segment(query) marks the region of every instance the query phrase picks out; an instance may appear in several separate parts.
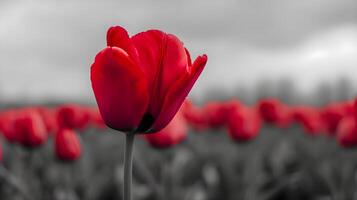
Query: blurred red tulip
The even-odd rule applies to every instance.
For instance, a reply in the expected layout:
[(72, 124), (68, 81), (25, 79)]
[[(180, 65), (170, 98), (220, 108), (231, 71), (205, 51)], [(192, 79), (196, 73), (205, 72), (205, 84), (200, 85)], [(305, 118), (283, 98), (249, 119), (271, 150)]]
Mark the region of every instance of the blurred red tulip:
[(204, 106), (203, 111), (207, 120), (208, 125), (213, 128), (218, 128), (225, 124), (224, 116), (223, 107), (220, 102), (209, 102)]
[(238, 106), (240, 106), (240, 103), (236, 100), (233, 101), (223, 102), (210, 102), (205, 105), (203, 109), (204, 114), (207, 119), (207, 122), (210, 127), (215, 128), (219, 128), (227, 124), (228, 118), (233, 107)]
[(338, 143), (342, 146), (346, 147), (350, 147), (357, 146), (357, 126), (356, 121), (354, 116), (347, 116), (342, 119), (338, 125), (337, 131), (337, 135), (336, 135)]
[(311, 107), (305, 106), (297, 106), (293, 108), (293, 114), (294, 120), (303, 126), (305, 132), (310, 135), (316, 135), (324, 132), (325, 130), (325, 126), (321, 118), (319, 109)]
[(263, 119), (268, 122), (275, 122), (278, 120), (279, 116), (279, 107), (281, 103), (279, 100), (275, 99), (264, 99), (259, 101), (257, 106), (260, 114), (262, 118)]
[(16, 137), (14, 128), (14, 122), (16, 118), (17, 114), (17, 111), (15, 110), (8, 110), (1, 113), (0, 114), (0, 131), (6, 140), (10, 143), (12, 143), (16, 141)]
[(175, 115), (202, 71), (206, 63), (207, 59), (206, 55), (200, 56), (192, 63), (188, 51), (184, 48), (183, 44), (176, 36), (157, 30), (151, 30), (139, 33), (130, 37), (124, 28), (118, 26), (109, 28), (107, 35), (107, 47), (99, 53), (97, 55), (94, 62), (91, 67), (91, 78), (92, 86), (101, 115), (108, 126), (114, 129), (125, 132), (157, 132), (164, 128), (171, 120)]
[(188, 128), (185, 120), (181, 112), (178, 112), (174, 118), (165, 128), (160, 131), (156, 133), (150, 134), (145, 134), (144, 136), (147, 142), (154, 147), (159, 148), (168, 148), (173, 146), (183, 141), (187, 136)]
[(233, 140), (242, 141), (247, 141), (255, 138), (259, 133), (261, 126), (261, 120), (259, 116), (259, 113), (255, 109), (247, 107), (241, 106), (235, 106), (237, 107), (233, 108), (231, 113), (230, 114), (228, 122), (228, 131), (229, 135)]
[(54, 133), (58, 131), (58, 121), (56, 117), (56, 112), (52, 109), (44, 107), (38, 107), (37, 109), (40, 114), (41, 115), (46, 127), (48, 133)]
[(321, 114), (322, 118), (325, 123), (327, 130), (330, 135), (335, 135), (338, 125), (340, 121), (343, 117), (347, 115), (347, 111), (345, 105), (342, 103), (332, 103), (326, 106), (325, 106), (321, 112)]
[(346, 116), (355, 115), (356, 113), (355, 103), (354, 100), (349, 100), (351, 101), (340, 102), (341, 104), (342, 109), (343, 109)]
[(27, 147), (35, 147), (39, 146), (43, 144), (47, 141), (48, 133), (47, 135), (47, 130), (43, 120), (41, 116), (36, 110), (30, 109), (25, 109), (20, 111), (19, 115), (14, 122), (14, 127), (16, 142), (23, 145)]
[(277, 99), (271, 99), (273, 98), (269, 99), (264, 99), (260, 101), (257, 105), (260, 115), (264, 121), (274, 124), (281, 128), (286, 127), (290, 125), (292, 121), (292, 115), (291, 111), (288, 106), (285, 105)]
[(182, 109), (183, 115), (189, 125), (197, 131), (202, 131), (208, 128), (207, 118), (202, 108), (199, 108), (192, 104), (194, 103), (190, 102), (192, 101), (186, 100), (182, 106)]
[(60, 128), (77, 129), (83, 129), (87, 126), (89, 121), (89, 117), (85, 112), (85, 110), (81, 106), (73, 104), (68, 104), (60, 106), (57, 110), (57, 116), (58, 124)]
[(352, 105), (352, 115), (354, 115), (356, 120), (357, 120), (357, 98), (355, 98), (355, 100), (351, 103)]
[(55, 151), (57, 158), (63, 161), (74, 161), (78, 159), (81, 155), (81, 147), (80, 142), (76, 134), (73, 130), (69, 129), (61, 129), (56, 133), (55, 140)]

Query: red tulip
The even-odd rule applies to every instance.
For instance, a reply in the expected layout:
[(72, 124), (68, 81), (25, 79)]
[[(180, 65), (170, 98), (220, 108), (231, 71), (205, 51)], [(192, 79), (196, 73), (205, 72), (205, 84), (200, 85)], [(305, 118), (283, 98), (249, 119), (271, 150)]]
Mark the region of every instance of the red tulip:
[(284, 128), (288, 127), (292, 124), (293, 120), (293, 115), (292, 111), (290, 107), (284, 105), (284, 106), (281, 107), (280, 112), (279, 120), (276, 123), (278, 127)]
[(187, 100), (186, 100), (182, 106), (182, 109), (183, 115), (188, 124), (193, 127), (196, 131), (202, 131), (208, 128), (207, 118), (205, 114), (203, 109), (201, 108), (196, 107), (191, 101)]
[(17, 114), (17, 111), (15, 110), (7, 110), (9, 111), (2, 112), (0, 115), (0, 133), (1, 131), (4, 137), (8, 142), (12, 143), (16, 141), (16, 137), (14, 128), (14, 122), (16, 118)]
[(262, 118), (263, 119), (268, 122), (272, 122), (272, 123), (277, 121), (279, 117), (279, 107), (281, 103), (279, 100), (275, 99), (264, 99), (260, 101), (257, 106), (260, 114)]
[(241, 141), (247, 141), (252, 139), (256, 137), (259, 133), (261, 125), (261, 121), (258, 112), (254, 109), (246, 107), (240, 106), (238, 106), (234, 108), (230, 114), (228, 122), (228, 133), (230, 137), (234, 140)]
[(145, 134), (144, 136), (147, 142), (154, 147), (159, 148), (168, 148), (173, 146), (183, 141), (187, 136), (188, 128), (186, 122), (183, 117), (182, 113), (178, 112), (174, 118), (165, 128), (160, 131), (156, 133), (150, 134)]
[(58, 159), (65, 161), (73, 161), (78, 159), (81, 155), (81, 146), (78, 138), (76, 134), (73, 130), (69, 129), (62, 129), (56, 133), (55, 140), (55, 152), (57, 156)]
[(322, 119), (323, 119), (326, 125), (327, 130), (330, 135), (334, 135), (336, 132), (336, 130), (341, 119), (345, 116), (346, 116), (347, 112), (345, 105), (341, 103), (332, 103), (326, 106), (325, 106), (321, 112)]
[(294, 120), (302, 125), (306, 133), (310, 135), (316, 135), (323, 132), (325, 129), (325, 127), (320, 115), (320, 111), (317, 109), (312, 107), (304, 106), (297, 106), (293, 109), (292, 113), (293, 111)]
[(286, 127), (290, 125), (292, 121), (292, 115), (290, 109), (285, 105), (277, 99), (263, 99), (257, 105), (260, 115), (264, 121), (275, 124), (279, 127)]
[(208, 102), (203, 109), (206, 117), (207, 117), (207, 122), (210, 127), (214, 128), (218, 128), (224, 125), (225, 123), (225, 116), (226, 116), (223, 110), (224, 110), (223, 105), (220, 104), (222, 103), (216, 102)]
[(37, 108), (36, 108), (40, 115), (41, 115), (46, 127), (48, 133), (53, 133), (57, 132), (58, 128), (58, 122), (56, 118), (56, 112), (54, 110), (47, 108), (43, 107), (39, 107)]
[(223, 126), (227, 123), (228, 117), (232, 109), (232, 107), (236, 106), (240, 106), (240, 103), (237, 101), (230, 101), (226, 102), (210, 102), (206, 104), (204, 108), (203, 107), (205, 117), (207, 118), (207, 122), (210, 127), (214, 128), (218, 128)]
[(353, 116), (350, 116), (343, 118), (338, 125), (337, 130), (337, 139), (338, 143), (342, 146), (347, 147), (357, 146), (357, 126), (355, 118)]
[(355, 105), (356, 107), (354, 100), (348, 100), (350, 101), (340, 102), (342, 104), (341, 106), (344, 111), (345, 115), (347, 116), (351, 115), (355, 115), (356, 113), (356, 109)]
[(354, 101), (353, 103), (352, 101), (352, 115), (354, 115), (356, 120), (357, 120), (357, 97)]
[(77, 129), (84, 129), (88, 123), (89, 121), (89, 117), (84, 111), (83, 107), (73, 104), (68, 104), (66, 105), (60, 106), (57, 111), (57, 118), (60, 128)]
[(21, 110), (21, 111), (18, 116), (14, 122), (14, 127), (16, 142), (23, 145), (27, 147), (34, 147), (39, 146), (45, 143), (47, 139), (47, 130), (42, 118), (38, 112), (32, 109), (27, 109), (29, 110)]
[(183, 44), (176, 36), (157, 30), (151, 30), (139, 33), (129, 38), (127, 31), (121, 27), (117, 26), (109, 29), (107, 35), (107, 47), (99, 53), (97, 55), (94, 62), (91, 67), (91, 78), (92, 86), (100, 112), (106, 124), (110, 127), (117, 130), (125, 132), (156, 132), (164, 128), (171, 120), (175, 115), (202, 71), (206, 63), (207, 59), (206, 55), (200, 56), (192, 63), (188, 51), (184, 48)]

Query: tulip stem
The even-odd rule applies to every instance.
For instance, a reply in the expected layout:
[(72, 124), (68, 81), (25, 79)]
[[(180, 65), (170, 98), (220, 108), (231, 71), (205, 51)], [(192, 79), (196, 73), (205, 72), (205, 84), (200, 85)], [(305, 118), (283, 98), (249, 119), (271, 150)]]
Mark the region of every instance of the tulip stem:
[(131, 200), (132, 195), (131, 191), (132, 181), (132, 167), (133, 155), (133, 151), (134, 143), (135, 133), (127, 133), (126, 136), (125, 152), (124, 163), (124, 193), (123, 191), (124, 200)]

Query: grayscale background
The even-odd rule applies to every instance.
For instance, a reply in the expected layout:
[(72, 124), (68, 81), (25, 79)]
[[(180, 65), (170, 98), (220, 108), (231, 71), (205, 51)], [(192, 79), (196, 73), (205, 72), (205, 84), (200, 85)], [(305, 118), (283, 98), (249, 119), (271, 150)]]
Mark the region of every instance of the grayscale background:
[(153, 28), (176, 34), (185, 44), (194, 56), (204, 53), (208, 54), (209, 62), (191, 94), (194, 99), (201, 100), (205, 98), (228, 98), (232, 96), (238, 96), (247, 101), (253, 101), (260, 96), (278, 96), (282, 88), (294, 94), (298, 94), (298, 98), (309, 101), (316, 96), (317, 91), (325, 93), (331, 100), (342, 97), (335, 93), (343, 86), (348, 93), (341, 94), (344, 98), (353, 97), (356, 85), (357, 45), (357, 0), (271, 0), (267, 1), (253, 0), (223, 0), (219, 1), (191, 0), (169, 1), (165, 0), (143, 1), (135, 0), (131, 1), (109, 0), (105, 1), (83, 0), (35, 0), (0, 0), (0, 99), (5, 102), (24, 101), (32, 102), (55, 101), (72, 101), (94, 102), (89, 80), (89, 69), (96, 53), (105, 47), (105, 36), (107, 28), (113, 25), (122, 25), (132, 34)]

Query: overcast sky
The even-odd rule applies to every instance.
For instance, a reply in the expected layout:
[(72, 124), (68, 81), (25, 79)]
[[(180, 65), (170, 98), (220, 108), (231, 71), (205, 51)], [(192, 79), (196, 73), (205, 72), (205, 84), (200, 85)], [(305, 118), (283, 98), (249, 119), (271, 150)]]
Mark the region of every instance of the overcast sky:
[(134, 0), (130, 1), (110, 0), (106, 1), (90, 0), (22, 0), (0, 0), (0, 99), (15, 100), (23, 98), (30, 100), (59, 99), (93, 99), (89, 81), (89, 68), (97, 52), (105, 47), (105, 34), (108, 27), (114, 25), (121, 25), (127, 28), (130, 34), (153, 28), (176, 34), (185, 44), (194, 56), (204, 53), (209, 55), (209, 62), (193, 91), (193, 96), (199, 96), (212, 87), (224, 87), (228, 90), (232, 90), (240, 84), (247, 88), (253, 88), (261, 78), (277, 79), (287, 77), (292, 79), (300, 90), (306, 92), (313, 90), (320, 81), (333, 81), (342, 76), (348, 77), (353, 80), (357, 75), (357, 0), (271, 0), (267, 1), (255, 0), (222, 0), (218, 1), (198, 0), (182, 0), (170, 1), (166, 0), (140, 1)]

